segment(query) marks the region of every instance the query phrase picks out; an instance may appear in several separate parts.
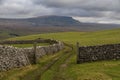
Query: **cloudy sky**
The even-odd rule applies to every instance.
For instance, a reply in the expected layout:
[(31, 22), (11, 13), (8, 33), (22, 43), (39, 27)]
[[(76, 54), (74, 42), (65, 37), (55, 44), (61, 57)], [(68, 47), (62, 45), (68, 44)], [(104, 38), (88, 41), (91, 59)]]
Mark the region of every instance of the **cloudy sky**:
[(75, 18), (76, 19), (80, 20), (82, 22), (89, 22), (106, 23), (115, 23), (120, 24), (120, 0), (0, 0), (0, 18), (22, 18), (31, 17), (47, 15), (56, 15), (67, 16), (71, 16)]

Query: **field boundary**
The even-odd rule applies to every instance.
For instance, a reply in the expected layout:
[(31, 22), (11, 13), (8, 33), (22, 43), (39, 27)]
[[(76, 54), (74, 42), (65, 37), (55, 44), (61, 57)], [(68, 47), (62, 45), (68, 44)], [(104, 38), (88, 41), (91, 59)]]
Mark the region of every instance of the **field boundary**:
[(78, 42), (77, 45), (77, 63), (80, 64), (78, 63), (91, 62), (95, 61), (108, 60), (119, 60), (120, 58), (120, 44), (108, 44), (104, 45), (90, 46), (84, 46), (80, 47)]
[[(54, 54), (58, 52), (64, 48), (64, 43), (59, 41), (54, 40), (46, 39), (46, 41), (52, 43), (52, 45), (46, 46), (38, 46), (36, 45), (36, 41), (40, 41), (39, 40), (31, 40), (33, 41), (29, 40), (28, 43), (31, 42), (33, 42), (34, 41), (35, 45), (34, 43), (34, 47), (26, 48), (19, 48), (11, 46), (0, 45), (0, 56), (1, 54), (0, 59), (0, 71), (6, 71), (14, 68), (18, 68), (29, 65), (33, 64), (37, 64), (38, 60), (43, 56), (45, 55)], [(10, 44), (14, 42), (17, 44), (21, 44), (19, 43), (23, 41), (7, 41), (2, 43), (8, 43)], [(23, 44), (26, 42), (28, 41), (24, 41)]]

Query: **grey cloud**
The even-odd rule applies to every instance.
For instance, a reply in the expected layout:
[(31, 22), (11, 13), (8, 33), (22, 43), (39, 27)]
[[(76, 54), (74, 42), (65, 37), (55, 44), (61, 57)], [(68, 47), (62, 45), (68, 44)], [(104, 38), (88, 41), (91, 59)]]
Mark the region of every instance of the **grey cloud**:
[(64, 9), (64, 10), (60, 8), (56, 8), (55, 10), (54, 8), (54, 12), (58, 14), (59, 15), (73, 16), (77, 16), (86, 17), (102, 17), (102, 13), (98, 11), (89, 11), (81, 9)]
[(3, 17), (1, 18), (5, 17), (8, 18), (6, 17), (11, 18), (17, 18), (15, 17), (20, 18), (31, 17), (36, 16), (47, 15), (52, 14), (52, 9), (47, 8), (41, 5), (35, 5), (31, 2), (33, 1), (28, 0), (30, 1), (26, 0), (16, 0), (18, 1), (14, 0), (5, 0), (7, 1), (3, 3), (5, 4), (1, 4), (0, 7), (0, 17)]
[(66, 15), (74, 16), (89, 17), (103, 17), (116, 18), (116, 17), (112, 15), (114, 14), (120, 14), (120, 10), (119, 6), (120, 4), (120, 0), (35, 0), (33, 1), (35, 5), (38, 5), (43, 4), (41, 5), (51, 8), (55, 9), (54, 10), (55, 15), (57, 12), (57, 14)]
[(1, 3), (3, 0), (0, 0)]
[(120, 4), (120, 0), (35, 0), (35, 2), (34, 0), (35, 4), (42, 4), (49, 7), (53, 7), (54, 9), (54, 7), (61, 8), (77, 8), (89, 10), (105, 11), (116, 11), (120, 10), (119, 6)]
[(4, 0), (0, 0), (0, 4), (3, 4)]
[(104, 18), (111, 19), (116, 20), (114, 19), (119, 20), (120, 18), (120, 10), (119, 6), (120, 4), (120, 0), (0, 0), (0, 17), (22, 17), (20, 18), (25, 17), (39, 16), (46, 15), (63, 15), (68, 16), (85, 17), (102, 18), (102, 17)]

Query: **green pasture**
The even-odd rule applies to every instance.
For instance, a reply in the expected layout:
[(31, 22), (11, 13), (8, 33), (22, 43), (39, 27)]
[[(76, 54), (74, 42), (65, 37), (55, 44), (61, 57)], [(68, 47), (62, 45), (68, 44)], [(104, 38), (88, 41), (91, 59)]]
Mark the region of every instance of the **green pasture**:
[(111, 44), (120, 43), (120, 29), (115, 29), (113, 30), (98, 31), (96, 32), (67, 32), (55, 33), (39, 34), (26, 36), (13, 38), (7, 39), (10, 40), (27, 40), (39, 38), (53, 39), (63, 41), (67, 43), (74, 44), (75, 46), (76, 42), (79, 42), (81, 46), (84, 45), (96, 45), (107, 44)]
[[(115, 44), (120, 43), (120, 29), (113, 29), (115, 30), (110, 30), (91, 32), (64, 32), (58, 33), (40, 34), (32, 35), (20, 37), (13, 38), (7, 39), (10, 40), (29, 40), (39, 38), (53, 39), (62, 41), (66, 43), (71, 44), (74, 49), (71, 52), (71, 49), (66, 46), (65, 49), (56, 54), (42, 57), (37, 65), (31, 65), (31, 66), (27, 68), (27, 67), (21, 69), (17, 69), (6, 72), (4, 72), (0, 74), (1, 79), (0, 80), (120, 80), (120, 60), (116, 61), (113, 60), (109, 61), (100, 61), (88, 63), (78, 64), (76, 64), (76, 48), (75, 46), (76, 42), (79, 42), (81, 46), (92, 45), (112, 44)], [(54, 64), (40, 76), (39, 74), (41, 74), (40, 71), (43, 70), (41, 67), (48, 63), (52, 60), (58, 58), (56, 57), (60, 57), (56, 63)], [(61, 57), (59, 56), (63, 56)]]

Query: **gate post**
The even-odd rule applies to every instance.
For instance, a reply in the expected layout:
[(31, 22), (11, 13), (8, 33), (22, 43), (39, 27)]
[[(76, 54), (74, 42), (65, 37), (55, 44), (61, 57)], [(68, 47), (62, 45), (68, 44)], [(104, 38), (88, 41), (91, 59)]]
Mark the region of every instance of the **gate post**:
[(79, 58), (80, 54), (79, 47), (79, 42), (76, 43), (77, 53), (77, 64), (79, 64)]
[(33, 47), (34, 59), (34, 63), (37, 64), (37, 51), (36, 53), (37, 47), (37, 42), (34, 42)]

